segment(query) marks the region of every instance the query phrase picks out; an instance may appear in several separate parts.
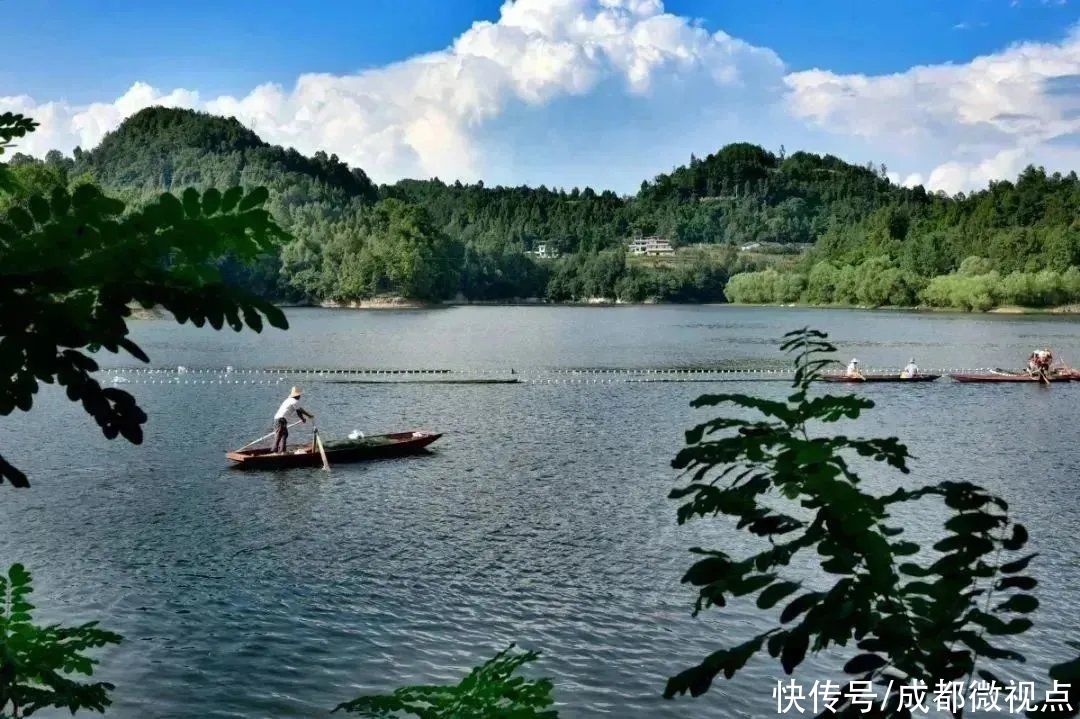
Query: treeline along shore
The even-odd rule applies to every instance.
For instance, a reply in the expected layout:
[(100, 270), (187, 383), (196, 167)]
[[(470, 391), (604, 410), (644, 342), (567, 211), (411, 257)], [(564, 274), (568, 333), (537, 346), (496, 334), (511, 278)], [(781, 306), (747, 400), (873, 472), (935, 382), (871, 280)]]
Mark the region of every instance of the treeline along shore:
[[(236, 120), (180, 109), (150, 108), (133, 115), (92, 150), (77, 148), (70, 158), (54, 150), (41, 160), (15, 153), (8, 162), (18, 190), (4, 201), (9, 204), (56, 187), (95, 183), (137, 208), (165, 191), (238, 185), (268, 187), (271, 213), (293, 239), (253, 265), (219, 258), (228, 280), (283, 304), (370, 306), (456, 302), (718, 302), (951, 308), (982, 311), (1002, 306), (1042, 308), (1080, 304), (1080, 183), (1074, 171), (1065, 176), (1029, 166), (1015, 181), (996, 182), (980, 192), (952, 197), (890, 183), (886, 169), (803, 152), (771, 152), (751, 144), (733, 144), (645, 182), (632, 197), (588, 188), (498, 187), (428, 179), (377, 185), (362, 171), (320, 151), (310, 156), (266, 143)], [(635, 238), (657, 238), (647, 255), (629, 245)]]

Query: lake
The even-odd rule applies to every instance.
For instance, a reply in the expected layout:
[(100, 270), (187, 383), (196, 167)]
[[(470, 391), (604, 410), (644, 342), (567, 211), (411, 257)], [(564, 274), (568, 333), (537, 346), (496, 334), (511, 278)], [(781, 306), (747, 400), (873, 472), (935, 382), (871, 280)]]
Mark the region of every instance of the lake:
[[(1071, 318), (709, 306), (647, 307), (468, 307), (410, 311), (288, 310), (290, 331), (216, 332), (151, 320), (134, 322), (134, 334), (162, 373), (103, 372), (103, 380), (122, 377), (150, 417), (142, 447), (104, 439), (91, 419), (51, 388), (42, 391), (32, 412), (10, 416), (0, 426), (4, 456), (31, 475), (30, 491), (0, 487), (0, 561), (22, 561), (33, 571), (41, 617), (67, 623), (96, 619), (126, 640), (103, 654), (100, 677), (116, 684), (112, 717), (312, 717), (357, 694), (418, 682), (452, 682), (511, 642), (543, 652), (534, 672), (552, 677), (564, 717), (741, 717), (774, 715), (772, 687), (782, 671), (773, 660), (754, 661), (733, 681), (718, 680), (703, 698), (660, 699), (666, 677), (753, 633), (763, 619), (744, 604), (691, 617), (694, 592), (679, 583), (694, 544), (737, 550), (740, 539), (720, 520), (677, 526), (668, 491), (678, 480), (670, 465), (688, 427), (711, 416), (688, 408), (694, 396), (720, 388), (783, 397), (783, 382), (637, 382), (645, 369), (688, 380), (671, 370), (783, 368), (777, 342), (784, 331), (808, 325), (830, 332), (844, 361), (856, 355), (866, 367), (901, 367), (912, 355), (923, 368), (1019, 367), (1034, 347), (1048, 344), (1060, 358), (1080, 363), (1080, 321)], [(1030, 531), (1041, 607), (1021, 648), (1030, 664), (1008, 678), (1043, 680), (1048, 663), (1070, 657), (1061, 626), (1074, 626), (1080, 603), (1076, 541), (1080, 526), (1076, 416), (1080, 385), (963, 385), (944, 379), (919, 386), (876, 385), (858, 389), (879, 405), (846, 432), (902, 436), (916, 457), (911, 478), (875, 471), (868, 482), (883, 491), (900, 483), (969, 478), (1003, 494)], [(421, 428), (446, 432), (429, 456), (266, 474), (229, 471), (223, 453), (265, 433), (290, 384), (301, 384), (324, 437)], [(338, 383), (268, 370), (279, 368), (451, 370), (450, 377), (520, 377), (520, 384), (439, 384), (402, 381), (430, 376), (364, 374), (380, 383)], [(939, 515), (930, 510), (904, 519), (916, 541), (940, 532)], [(800, 676), (835, 679), (836, 657), (809, 660)], [(103, 357), (102, 365), (138, 365), (126, 358)]]

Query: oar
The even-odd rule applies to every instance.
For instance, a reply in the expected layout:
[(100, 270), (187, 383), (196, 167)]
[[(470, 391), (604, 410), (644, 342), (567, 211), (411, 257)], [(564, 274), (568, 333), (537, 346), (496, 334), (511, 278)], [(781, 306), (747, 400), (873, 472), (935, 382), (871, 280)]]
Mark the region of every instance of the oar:
[(329, 471), (330, 467), (326, 453), (322, 442), (317, 430), (316, 428), (315, 433), (315, 440), (323, 462), (323, 470)]
[[(245, 445), (236, 451), (242, 451), (253, 445), (258, 443), (275, 435), (277, 430), (275, 430)], [(291, 428), (301, 423), (298, 419), (298, 421), (291, 424), (286, 427)]]

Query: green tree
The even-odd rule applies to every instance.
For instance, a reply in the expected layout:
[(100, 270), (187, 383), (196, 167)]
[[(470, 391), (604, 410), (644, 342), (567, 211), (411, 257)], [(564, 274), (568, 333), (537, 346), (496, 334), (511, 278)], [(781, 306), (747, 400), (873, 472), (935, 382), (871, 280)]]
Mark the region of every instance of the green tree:
[(774, 283), (773, 293), (775, 302), (789, 304), (799, 301), (806, 287), (806, 279), (802, 274), (794, 272), (779, 273)]
[(886, 306), (909, 306), (914, 304), (915, 292), (904, 272), (894, 265), (893, 261), (888, 256), (879, 256), (867, 259), (856, 268), (856, 296), (860, 304), (873, 307)]
[(534, 652), (512, 653), (513, 645), (469, 673), (457, 686), (410, 686), (401, 688), (388, 695), (363, 696), (337, 706), (334, 711), (344, 711), (372, 719), (389, 719), (407, 714), (424, 719), (557, 719), (558, 713), (552, 708), (552, 683), (549, 679), (529, 680), (516, 675), (521, 666), (536, 660), (539, 655)]
[(975, 256), (971, 256), (964, 259), (957, 270), (957, 274), (965, 277), (978, 276), (987, 274), (993, 270), (993, 265), (989, 260), (983, 257)]
[(921, 298), (930, 306), (962, 309), (972, 311), (985, 311), (997, 305), (1001, 298), (1001, 277), (995, 270), (984, 274), (966, 275), (959, 272), (932, 278), (921, 293)]
[(781, 275), (776, 270), (771, 268), (764, 271), (739, 273), (731, 277), (725, 289), (725, 293), (731, 302), (746, 304), (764, 304), (777, 302), (776, 284)]
[(1048, 268), (1061, 272), (1065, 272), (1071, 267), (1080, 265), (1080, 228), (1063, 224), (1054, 227), (1048, 231), (1043, 238), (1043, 246), (1045, 254), (1045, 263)]
[(1062, 275), (1062, 285), (1068, 302), (1076, 302), (1080, 301), (1080, 267), (1072, 266)]
[(0, 716), (27, 717), (41, 709), (52, 707), (69, 710), (73, 713), (82, 708), (103, 712), (111, 702), (107, 694), (115, 687), (107, 682), (83, 683), (70, 678), (74, 674), (92, 676), (97, 661), (86, 654), (87, 650), (120, 643), (120, 635), (97, 628), (96, 621), (73, 627), (51, 625), (43, 627), (32, 624), (33, 605), (28, 600), (32, 590), (30, 573), (20, 564), (13, 564), (6, 576), (0, 575)]
[(858, 288), (859, 279), (856, 267), (850, 264), (844, 264), (839, 270), (837, 274), (835, 286), (835, 300), (837, 304), (853, 305), (859, 303)]
[(626, 253), (624, 248), (619, 248), (603, 251), (587, 257), (582, 270), (582, 291), (585, 298), (598, 298), (615, 299), (617, 295), (616, 285), (626, 270)]
[(907, 272), (915, 275), (934, 276), (946, 273), (956, 268), (952, 247), (954, 240), (949, 235), (942, 231), (936, 230), (917, 235), (904, 243), (900, 259), (900, 266)]
[[(14, 140), (21, 138), (35, 130), (38, 125), (32, 119), (9, 112), (0, 114), (0, 156), (3, 156)], [(0, 167), (0, 192), (11, 195), (19, 189), (19, 185), (10, 167), (5, 165)]]
[(401, 293), (405, 297), (424, 300), (437, 300), (449, 296), (458, 285), (459, 257), (460, 248), (436, 230), (428, 214), (422, 207), (392, 199), (383, 201), (374, 209), (370, 246), (376, 286), (381, 290)]
[(832, 263), (825, 261), (819, 261), (812, 266), (807, 278), (807, 286), (805, 292), (805, 300), (812, 304), (831, 304), (837, 301), (837, 287), (839, 271)]

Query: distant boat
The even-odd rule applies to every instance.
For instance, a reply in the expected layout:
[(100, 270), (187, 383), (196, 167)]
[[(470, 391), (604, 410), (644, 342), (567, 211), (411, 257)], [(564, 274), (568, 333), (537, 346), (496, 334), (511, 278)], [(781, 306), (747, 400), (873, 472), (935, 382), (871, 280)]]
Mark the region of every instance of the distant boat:
[[(440, 438), (441, 434), (423, 431), (413, 431), (369, 436), (355, 439), (348, 439), (325, 442), (323, 446), (330, 465), (415, 454), (423, 451), (426, 447)], [(228, 452), (226, 457), (233, 462), (233, 469), (276, 469), (302, 467), (321, 467), (323, 462), (320, 452), (312, 443), (284, 453), (276, 453), (267, 448), (243, 449)]]
[(861, 377), (851, 377), (842, 374), (824, 375), (820, 376), (821, 381), (837, 383), (896, 382), (930, 382), (938, 379), (941, 375), (933, 374), (919, 374), (912, 377), (902, 377), (899, 372), (895, 374), (866, 374)]
[(1015, 383), (1038, 383), (1046, 381), (1051, 382), (1068, 382), (1075, 379), (1069, 375), (1052, 374), (1044, 378), (1039, 375), (1033, 375), (1025, 373), (1013, 373), (995, 372), (987, 374), (950, 374), (951, 379), (964, 383), (990, 383), (994, 382)]

